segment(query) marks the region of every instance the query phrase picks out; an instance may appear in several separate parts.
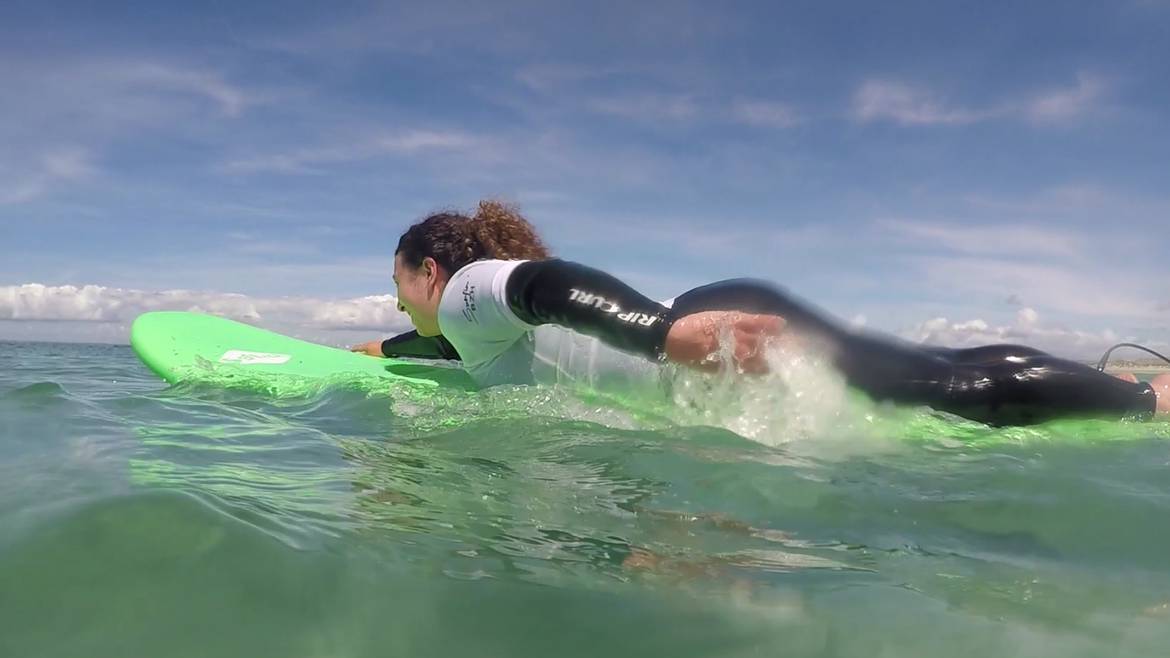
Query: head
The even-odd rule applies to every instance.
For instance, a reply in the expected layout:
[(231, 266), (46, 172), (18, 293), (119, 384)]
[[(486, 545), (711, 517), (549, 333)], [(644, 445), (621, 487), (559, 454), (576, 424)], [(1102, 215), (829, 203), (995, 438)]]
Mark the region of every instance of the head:
[(475, 261), (487, 259), (541, 259), (550, 257), (548, 251), (530, 223), (522, 217), (516, 208), (497, 201), (481, 201), (476, 213), (471, 217), (455, 212), (436, 213), (410, 227), (400, 238), (394, 257), (394, 280), (396, 284), (399, 310), (407, 313), (421, 336), (434, 336), (440, 333), (438, 322), (438, 305), (450, 277), (461, 268)]

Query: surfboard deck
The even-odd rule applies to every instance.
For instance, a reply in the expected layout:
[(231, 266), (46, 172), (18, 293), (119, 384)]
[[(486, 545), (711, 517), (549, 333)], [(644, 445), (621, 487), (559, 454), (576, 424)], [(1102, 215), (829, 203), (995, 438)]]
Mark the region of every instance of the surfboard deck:
[(221, 317), (192, 312), (149, 312), (138, 317), (131, 327), (131, 345), (141, 361), (168, 383), (192, 382), (260, 389), (277, 395), (296, 394), (309, 388), (336, 383), (341, 384), (375, 378), (394, 384), (424, 387), (450, 386), (465, 389), (475, 388), (470, 378), (460, 368), (398, 359), (379, 358), (305, 341)]

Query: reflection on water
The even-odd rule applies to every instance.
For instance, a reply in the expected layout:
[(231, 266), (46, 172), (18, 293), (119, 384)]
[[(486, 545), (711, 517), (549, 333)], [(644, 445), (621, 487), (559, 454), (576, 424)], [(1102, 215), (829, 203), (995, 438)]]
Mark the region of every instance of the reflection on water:
[[(784, 419), (783, 399), (732, 404), (719, 384), (676, 408), (638, 409), (586, 393), (520, 388), (475, 393), (329, 388), (298, 398), (276, 399), (243, 390), (161, 386), (121, 347), (0, 345), (0, 655), (561, 655), (961, 655), (1158, 655), (1170, 638), (1170, 563), (1165, 556), (1170, 506), (1170, 446), (1165, 425), (1071, 423), (998, 431), (917, 410), (891, 410), (835, 397), (827, 416)], [(792, 413), (820, 414), (808, 405)]]

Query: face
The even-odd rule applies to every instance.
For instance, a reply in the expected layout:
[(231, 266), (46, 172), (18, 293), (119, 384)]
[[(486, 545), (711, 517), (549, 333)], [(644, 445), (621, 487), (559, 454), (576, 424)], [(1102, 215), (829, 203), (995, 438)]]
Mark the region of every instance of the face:
[(435, 336), (440, 334), (438, 322), (438, 308), (442, 293), (446, 283), (446, 278), (441, 268), (433, 258), (426, 257), (418, 268), (412, 268), (402, 261), (401, 255), (396, 254), (394, 260), (394, 271), (393, 278), (397, 288), (398, 306), (400, 311), (407, 313), (420, 336)]

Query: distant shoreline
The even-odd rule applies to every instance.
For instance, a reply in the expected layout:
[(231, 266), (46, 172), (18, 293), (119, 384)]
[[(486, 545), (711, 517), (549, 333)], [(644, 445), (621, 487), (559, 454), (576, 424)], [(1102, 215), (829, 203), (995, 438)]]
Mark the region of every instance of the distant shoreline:
[[(1113, 363), (1105, 367), (1104, 371), (1111, 374), (1115, 373), (1130, 372), (1136, 375), (1145, 374), (1157, 374), (1170, 373), (1170, 364), (1132, 363), (1120, 362), (1118, 363)], [(1095, 367), (1097, 364), (1090, 364)]]

